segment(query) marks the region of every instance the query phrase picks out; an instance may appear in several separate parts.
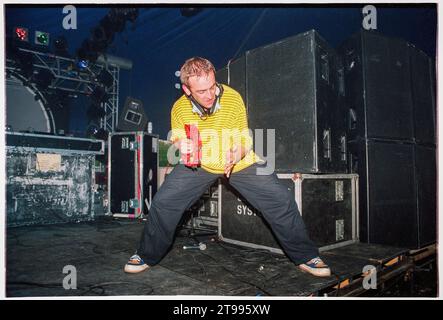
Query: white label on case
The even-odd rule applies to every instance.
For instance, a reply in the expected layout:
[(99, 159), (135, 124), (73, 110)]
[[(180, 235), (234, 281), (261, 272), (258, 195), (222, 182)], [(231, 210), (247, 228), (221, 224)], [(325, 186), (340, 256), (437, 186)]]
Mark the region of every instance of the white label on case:
[(344, 220), (342, 219), (340, 220), (336, 220), (336, 241), (339, 241), (344, 240)]
[(153, 153), (157, 153), (157, 144), (158, 146), (157, 138), (153, 137), (152, 140), (152, 151)]
[(343, 201), (344, 199), (344, 183), (342, 180), (339, 180), (335, 181), (335, 200), (338, 201)]

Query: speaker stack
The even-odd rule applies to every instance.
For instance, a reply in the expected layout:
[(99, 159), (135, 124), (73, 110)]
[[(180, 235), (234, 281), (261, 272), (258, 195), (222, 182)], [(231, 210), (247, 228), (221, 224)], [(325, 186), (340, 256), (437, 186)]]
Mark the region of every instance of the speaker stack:
[(346, 173), (347, 163), (345, 151), (346, 146), (344, 110), (339, 103), (343, 98), (344, 88), (343, 69), (338, 55), (316, 31), (312, 30), (248, 52), (231, 64), (217, 73), (217, 79), (226, 84), (229, 76), (229, 85), (238, 90), (245, 100), (248, 109), (249, 125), (250, 129), (275, 129), (275, 170), (280, 173), (300, 172), (313, 173)]
[(345, 70), (346, 102), (349, 112), (348, 132), (351, 170), (360, 174), (360, 237), (362, 241), (413, 248), (419, 248), (436, 241), (436, 158), (435, 135), (435, 111), (433, 63), (423, 52), (405, 41), (384, 36), (377, 32), (362, 30), (343, 43), (338, 50), (343, 56)]
[[(347, 173), (348, 165), (346, 127), (346, 110), (343, 105), (344, 98), (344, 73), (341, 59), (337, 53), (314, 29), (275, 43), (248, 51), (244, 55), (217, 72), (218, 81), (229, 85), (238, 91), (244, 98), (248, 113), (249, 127), (254, 130), (263, 128), (265, 135), (271, 129), (275, 130), (275, 168), (279, 180), (293, 190), (296, 202), (303, 217), (310, 237), (322, 248), (330, 248), (348, 244), (358, 239), (357, 188), (351, 187), (358, 179), (353, 175)], [(219, 219), (219, 237), (224, 241), (250, 247), (264, 248), (274, 252), (282, 252), (278, 240), (260, 213), (249, 205), (248, 201), (226, 185), (221, 185), (221, 207)], [(263, 156), (269, 157), (268, 150), (264, 150)]]
[[(377, 32), (362, 30), (349, 38), (335, 51), (316, 31), (313, 30), (249, 51), (217, 72), (217, 80), (234, 88), (242, 95), (248, 111), (249, 127), (255, 129), (275, 129), (275, 171), (280, 174), (300, 174), (312, 177), (326, 175), (346, 178), (346, 174), (359, 174), (355, 197), (358, 203), (357, 216), (359, 241), (412, 248), (420, 248), (434, 242), (436, 237), (436, 168), (435, 117), (435, 77), (433, 61), (416, 47), (405, 41), (385, 36)], [(243, 212), (222, 203), (220, 212), (222, 216)], [(309, 227), (317, 230), (322, 223), (332, 223), (319, 219), (316, 226)], [(335, 221), (337, 235), (342, 221)], [(327, 212), (327, 207), (317, 206), (317, 210)], [(219, 225), (219, 233), (230, 233)], [(300, 192), (313, 192), (302, 188)], [(337, 194), (337, 189), (329, 192)], [(255, 242), (249, 238), (248, 243)], [(243, 232), (254, 232), (250, 229)]]

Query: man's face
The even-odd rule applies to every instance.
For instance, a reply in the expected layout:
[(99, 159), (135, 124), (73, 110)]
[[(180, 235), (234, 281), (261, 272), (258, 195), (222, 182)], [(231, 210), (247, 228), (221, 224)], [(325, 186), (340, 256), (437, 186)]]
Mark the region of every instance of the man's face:
[(183, 89), (187, 95), (192, 95), (195, 100), (202, 106), (207, 109), (211, 108), (216, 98), (216, 90), (217, 90), (214, 71), (209, 73), (210, 74), (199, 76), (193, 76), (188, 79), (188, 85), (182, 84)]

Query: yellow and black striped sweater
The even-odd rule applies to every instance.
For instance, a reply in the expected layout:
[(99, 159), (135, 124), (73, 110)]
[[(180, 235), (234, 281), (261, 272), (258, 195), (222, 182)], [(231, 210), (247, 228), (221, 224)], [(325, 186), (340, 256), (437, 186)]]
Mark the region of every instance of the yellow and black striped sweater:
[(224, 90), (220, 102), (220, 109), (205, 119), (201, 119), (199, 115), (193, 111), (192, 105), (188, 98), (184, 95), (177, 100), (174, 104), (171, 111), (171, 131), (169, 141), (174, 142), (180, 139), (186, 138), (185, 127), (186, 124), (193, 125), (198, 128), (202, 143), (202, 155), (201, 164), (202, 168), (209, 172), (216, 174), (223, 174), (226, 161), (226, 152), (235, 145), (245, 147), (251, 149), (242, 160), (234, 166), (233, 172), (237, 172), (247, 167), (260, 160), (252, 150), (252, 132), (249, 132), (245, 106), (242, 97), (238, 92), (226, 85), (222, 85)]

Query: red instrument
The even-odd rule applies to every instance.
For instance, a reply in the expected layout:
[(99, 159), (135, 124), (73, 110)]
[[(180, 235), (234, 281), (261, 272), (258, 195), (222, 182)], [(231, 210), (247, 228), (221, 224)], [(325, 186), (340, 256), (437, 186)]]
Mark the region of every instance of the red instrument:
[(194, 168), (200, 166), (202, 153), (201, 148), (202, 150), (202, 144), (200, 134), (197, 126), (193, 125), (186, 124), (185, 129), (187, 138), (192, 141), (193, 145), (192, 152), (188, 153), (181, 153), (182, 161), (186, 166)]

